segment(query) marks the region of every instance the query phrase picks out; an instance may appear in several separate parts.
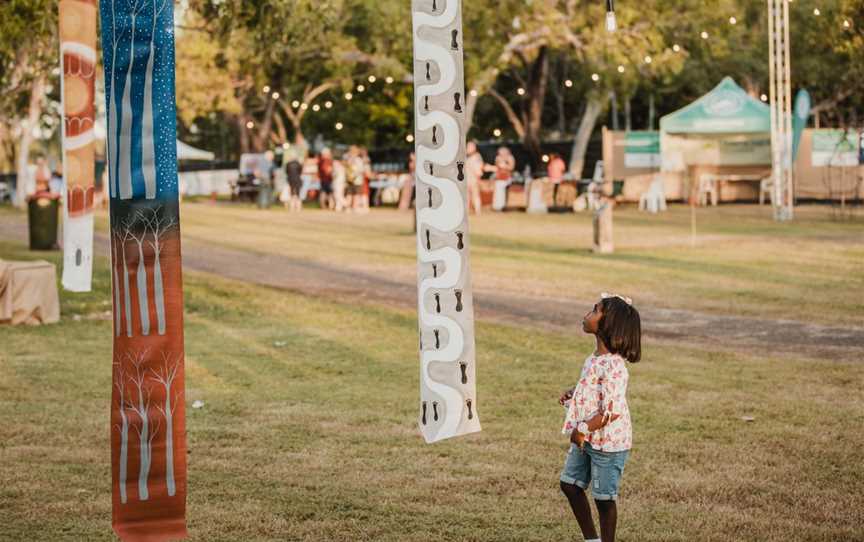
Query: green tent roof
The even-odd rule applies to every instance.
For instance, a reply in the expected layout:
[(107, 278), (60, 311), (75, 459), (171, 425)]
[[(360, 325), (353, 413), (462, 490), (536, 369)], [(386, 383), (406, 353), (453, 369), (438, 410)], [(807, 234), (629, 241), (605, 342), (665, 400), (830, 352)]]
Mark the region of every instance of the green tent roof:
[(711, 91), (686, 107), (661, 118), (660, 125), (661, 132), (672, 133), (693, 133), (706, 134), (770, 132), (770, 110), (769, 106), (750, 96), (730, 77), (726, 77)]

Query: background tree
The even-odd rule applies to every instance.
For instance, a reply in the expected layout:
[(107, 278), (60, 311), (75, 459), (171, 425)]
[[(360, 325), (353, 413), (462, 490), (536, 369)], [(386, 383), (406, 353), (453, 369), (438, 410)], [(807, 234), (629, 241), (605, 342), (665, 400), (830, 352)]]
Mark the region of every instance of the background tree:
[[(3, 160), (14, 163), (19, 179), (26, 179), (30, 148), (34, 138), (34, 133), (39, 126), (45, 102), (46, 87), (60, 74), (53, 75), (53, 70), (58, 66), (57, 9), (56, 0), (9, 0), (0, 3), (0, 137), (5, 140), (0, 147)], [(23, 206), (25, 183), (18, 182), (17, 201), (19, 206)]]

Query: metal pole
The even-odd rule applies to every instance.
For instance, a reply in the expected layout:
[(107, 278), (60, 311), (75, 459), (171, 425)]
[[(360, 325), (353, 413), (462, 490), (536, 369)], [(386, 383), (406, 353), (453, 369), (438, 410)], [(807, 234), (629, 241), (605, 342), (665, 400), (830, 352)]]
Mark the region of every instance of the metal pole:
[(793, 145), (792, 112), (791, 71), (791, 52), (789, 6), (788, 0), (781, 0), (783, 5), (784, 47), (785, 79), (785, 108), (784, 112), (785, 130), (785, 167), (786, 165), (784, 188), (785, 192), (784, 209), (784, 219), (789, 220), (793, 219), (794, 205), (793, 174), (792, 151)]

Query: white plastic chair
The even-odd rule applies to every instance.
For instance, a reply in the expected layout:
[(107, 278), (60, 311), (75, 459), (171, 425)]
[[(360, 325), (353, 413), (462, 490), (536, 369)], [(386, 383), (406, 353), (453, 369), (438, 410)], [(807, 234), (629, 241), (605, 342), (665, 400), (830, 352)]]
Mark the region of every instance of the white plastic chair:
[(705, 173), (701, 175), (699, 180), (698, 201), (700, 206), (707, 206), (710, 198), (711, 206), (717, 206), (719, 193), (718, 194), (717, 182), (713, 175)]
[(604, 164), (602, 160), (598, 160), (595, 164), (594, 173), (590, 183), (586, 192), (586, 196), (588, 208), (592, 210), (598, 210), (602, 203), (602, 192), (604, 181)]
[(661, 211), (666, 211), (667, 207), (665, 193), (665, 188), (662, 176), (655, 176), (648, 190), (643, 193), (640, 197), (639, 209), (655, 214)]
[(759, 197), (759, 204), (760, 206), (764, 204), (765, 195), (768, 194), (768, 201), (773, 204), (773, 189), (774, 185), (773, 180), (773, 176), (770, 175), (765, 177), (760, 180)]

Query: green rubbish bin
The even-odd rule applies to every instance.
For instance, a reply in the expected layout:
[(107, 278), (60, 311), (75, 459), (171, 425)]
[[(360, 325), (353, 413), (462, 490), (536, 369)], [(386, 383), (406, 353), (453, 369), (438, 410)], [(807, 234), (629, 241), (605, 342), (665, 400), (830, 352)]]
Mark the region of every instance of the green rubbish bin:
[(30, 250), (52, 250), (58, 248), (57, 241), (59, 206), (59, 196), (47, 193), (40, 193), (28, 198), (28, 217)]
[(259, 188), (257, 199), (257, 207), (260, 209), (267, 209), (271, 207), (272, 201), (272, 192), (270, 186), (267, 184), (262, 184)]

